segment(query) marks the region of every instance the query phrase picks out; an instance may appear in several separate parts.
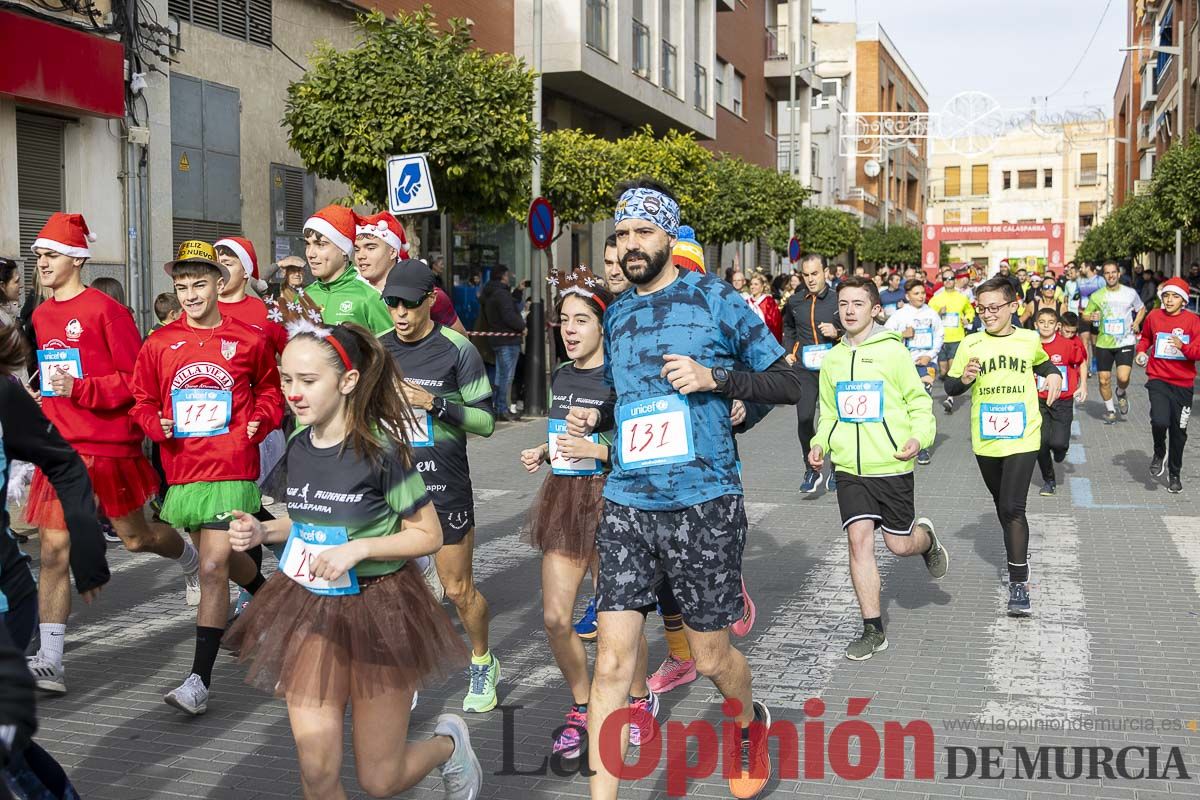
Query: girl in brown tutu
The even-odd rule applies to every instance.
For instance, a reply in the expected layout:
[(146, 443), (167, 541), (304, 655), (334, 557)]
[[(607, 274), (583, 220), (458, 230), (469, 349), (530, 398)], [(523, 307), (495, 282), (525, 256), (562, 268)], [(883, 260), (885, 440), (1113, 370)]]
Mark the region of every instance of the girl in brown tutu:
[(521, 462), (529, 473), (536, 472), (544, 462), (552, 467), (531, 509), (529, 536), (531, 544), (542, 551), (543, 616), (550, 647), (574, 700), (566, 716), (567, 723), (553, 740), (552, 752), (564, 758), (577, 758), (586, 735), (587, 713), (590, 685), (586, 652), (571, 623), (578, 590), (595, 558), (595, 534), (599, 524), (612, 435), (611, 430), (584, 438), (567, 436), (565, 419), (572, 405), (598, 409), (611, 428), (616, 393), (605, 379), (601, 319), (614, 297), (587, 267), (580, 267), (567, 275), (550, 278), (558, 290), (559, 329), (568, 357), (574, 359), (559, 366), (553, 373), (547, 442), (521, 452)]
[(288, 517), (263, 523), (239, 511), (229, 529), (234, 550), (244, 551), (262, 543), (286, 543), (278, 572), (266, 583), (226, 637), (249, 666), (248, 682), (285, 698), (298, 754), (304, 797), (336, 800), (346, 796), (340, 782), (346, 705), (350, 703), (358, 782), (371, 796), (390, 796), (414, 785), (439, 765), (449, 799), (471, 800), (482, 787), (482, 774), (462, 718), (442, 714), (430, 740), (406, 742), (413, 692), (464, 663), (466, 652), (449, 619), (410, 560), (437, 551), (442, 541), (440, 524), (413, 461), (405, 430), (413, 415), (399, 387), (400, 376), (392, 360), (369, 331), (351, 323), (328, 329), (301, 323), (288, 326), (293, 335), (281, 358), (282, 387), (300, 428), (290, 439), (284, 462)]

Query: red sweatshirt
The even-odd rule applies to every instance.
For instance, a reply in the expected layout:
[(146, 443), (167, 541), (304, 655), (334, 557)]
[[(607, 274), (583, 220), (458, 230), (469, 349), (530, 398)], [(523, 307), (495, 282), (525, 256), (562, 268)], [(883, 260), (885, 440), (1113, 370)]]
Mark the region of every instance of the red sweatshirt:
[[(1062, 371), (1065, 366), (1066, 375), (1060, 397), (1069, 398), (1079, 387), (1080, 372), (1079, 367), (1087, 358), (1087, 351), (1078, 337), (1070, 338), (1057, 334), (1050, 342), (1042, 341), (1042, 347), (1049, 357), (1051, 362)], [(1046, 399), (1048, 393), (1041, 388), (1038, 395), (1042, 399)], [(1043, 386), (1043, 381), (1039, 377), (1038, 382), (1039, 387)]]
[[(77, 351), (82, 378), (74, 381), (71, 397), (44, 396), (42, 409), (65, 439), (81, 454), (114, 457), (135, 457), (141, 454), (142, 433), (129, 415), (134, 400), (129, 385), (142, 340), (130, 311), (99, 290), (88, 288), (74, 298), (62, 302), (50, 298), (37, 307), (32, 318), (39, 349)], [(42, 389), (49, 392), (49, 383), (46, 379)]]
[(285, 328), (280, 324), (268, 318), (268, 311), (264, 302), (257, 298), (247, 295), (242, 300), (230, 303), (222, 301), (218, 301), (219, 310), (222, 317), (232, 317), (261, 332), (266, 334), (276, 354), (280, 356), (287, 343), (287, 333)]
[[(151, 333), (137, 359), (131, 388), (136, 401), (131, 414), (150, 439), (160, 443), (166, 481), (172, 485), (215, 481), (258, 480), (260, 469), (258, 443), (281, 424), (283, 401), (274, 350), (263, 334), (238, 320), (225, 317), (216, 329), (193, 329), (184, 317)], [(159, 418), (174, 419), (176, 428), (171, 439), (164, 436)], [(260, 423), (254, 438), (247, 437), (247, 425), (254, 420)], [(207, 390), (202, 397), (189, 396), (188, 390)], [(223, 432), (227, 413), (227, 432)]]
[[(1173, 385), (1191, 388), (1196, 378), (1196, 361), (1200, 359), (1200, 318), (1193, 312), (1182, 310), (1173, 316), (1159, 307), (1149, 312), (1143, 323), (1136, 349), (1138, 353), (1148, 352), (1150, 357), (1146, 367), (1147, 376)], [(1164, 339), (1173, 334), (1181, 337), (1185, 343), (1176, 357), (1170, 358), (1173, 349)]]

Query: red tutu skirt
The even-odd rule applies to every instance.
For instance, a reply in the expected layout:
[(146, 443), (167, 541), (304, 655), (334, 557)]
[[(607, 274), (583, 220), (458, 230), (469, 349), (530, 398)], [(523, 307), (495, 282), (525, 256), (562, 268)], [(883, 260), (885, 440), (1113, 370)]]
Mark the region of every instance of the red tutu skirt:
[(523, 540), (545, 553), (556, 553), (580, 561), (590, 560), (594, 551), (596, 533), (601, 516), (606, 475), (580, 476), (564, 476), (551, 473), (546, 478), (530, 510), (529, 527)]
[(311, 705), (372, 697), (389, 692), (412, 691), (438, 684), (447, 675), (466, 664), (468, 651), (445, 611), (435, 599), (419, 570), (411, 562), (387, 576), (359, 578), (360, 592), (354, 595), (331, 596), (314, 594), (280, 572), (271, 577), (224, 637), (231, 649), (240, 650), (239, 661), (249, 665), (246, 682), (295, 704)]
[[(127, 457), (80, 455), (87, 470), (100, 513), (111, 519), (118, 519), (139, 510), (160, 490), (160, 479), (148, 460), (141, 456)], [(32, 479), (26, 509), (26, 522), (42, 528), (62, 530), (67, 528), (63, 509), (51, 483), (41, 469), (37, 469)]]

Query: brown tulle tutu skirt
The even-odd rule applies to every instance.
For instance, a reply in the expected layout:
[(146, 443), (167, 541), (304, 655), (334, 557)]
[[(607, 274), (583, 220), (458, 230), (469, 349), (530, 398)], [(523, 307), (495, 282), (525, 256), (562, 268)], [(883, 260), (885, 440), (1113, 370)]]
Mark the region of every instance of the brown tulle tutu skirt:
[(413, 691), (435, 684), (467, 662), (467, 649), (443, 608), (434, 598), (421, 573), (411, 562), (387, 576), (362, 578), (358, 595), (332, 596), (316, 595), (279, 572), (271, 577), (224, 637), (232, 649), (240, 650), (239, 661), (250, 665), (245, 682), (297, 704), (317, 704), (372, 697), (394, 691)]
[(596, 531), (599, 525), (603, 504), (603, 493), (606, 475), (580, 476), (562, 476), (551, 473), (546, 478), (531, 508), (529, 525), (523, 540), (545, 553), (556, 553), (580, 561), (589, 560), (594, 552)]

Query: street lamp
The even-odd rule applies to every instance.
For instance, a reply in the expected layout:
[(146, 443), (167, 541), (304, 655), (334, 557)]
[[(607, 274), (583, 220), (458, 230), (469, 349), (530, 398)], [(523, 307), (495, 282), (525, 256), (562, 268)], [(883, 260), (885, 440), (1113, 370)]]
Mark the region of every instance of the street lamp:
[[(790, 71), (789, 112), (789, 175), (794, 181), (797, 177), (797, 141), (798, 131), (797, 119), (798, 107), (796, 101), (796, 78), (798, 72), (812, 69), (819, 65), (826, 64), (850, 64), (845, 59), (820, 59), (805, 63), (796, 63), (795, 56), (796, 47), (794, 42), (789, 48)], [(789, 239), (795, 237), (795, 217), (792, 216), (789, 223)], [(805, 179), (806, 189), (809, 181)]]

